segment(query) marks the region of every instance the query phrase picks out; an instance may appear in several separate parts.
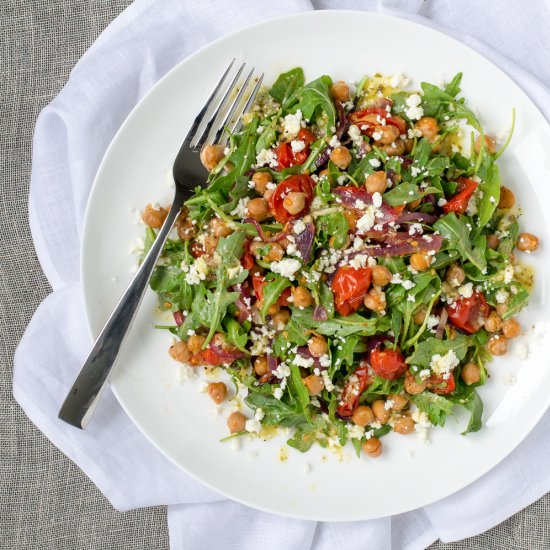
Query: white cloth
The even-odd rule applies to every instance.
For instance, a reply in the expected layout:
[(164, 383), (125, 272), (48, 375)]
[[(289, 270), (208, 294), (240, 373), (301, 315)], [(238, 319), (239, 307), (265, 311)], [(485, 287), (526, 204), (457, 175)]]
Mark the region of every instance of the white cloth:
[(196, 49), (219, 36), (272, 16), (310, 9), (343, 8), (382, 11), (430, 25), (454, 35), (488, 57), (519, 83), (550, 120), (550, 65), (546, 62), (550, 47), (550, 3), (538, 2), (455, 0), (316, 0), (272, 1), (137, 0), (106, 29), (72, 71), (68, 84), (38, 118), (35, 134), (31, 192), (29, 205), (31, 228), (40, 262), (54, 290), (36, 311), (15, 355), (14, 396), (34, 423), (92, 479), (118, 511), (167, 503), (171, 550), (250, 549), (325, 550), (331, 548), (422, 549), (438, 538), (450, 542), (483, 532), (550, 491), (550, 412), (546, 415), (518, 449), (492, 471), (458, 493), (425, 508), (391, 518), (345, 524), (317, 523), (283, 518), (248, 508), (219, 496), (174, 467), (142, 437), (108, 390), (87, 431), (79, 431), (57, 420), (57, 411), (90, 346), (80, 289), (79, 257), (83, 215), (92, 181), (108, 143), (132, 107), (164, 73)]

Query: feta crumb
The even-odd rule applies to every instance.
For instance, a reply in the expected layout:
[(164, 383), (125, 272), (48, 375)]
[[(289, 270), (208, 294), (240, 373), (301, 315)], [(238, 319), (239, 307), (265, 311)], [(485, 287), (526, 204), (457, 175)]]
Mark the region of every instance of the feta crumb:
[(248, 432), (253, 433), (259, 433), (261, 429), (261, 422), (256, 419), (257, 418), (254, 418), (246, 420), (245, 424), (245, 428)]
[(377, 168), (381, 166), (381, 162), (377, 159), (371, 159), (370, 158), (369, 163), (372, 167)]
[(248, 206), (247, 206), (250, 199), (249, 197), (242, 197), (244, 198), (240, 198), (234, 210), (230, 212), (230, 215), (237, 216), (240, 218), (246, 218), (248, 215)]
[(474, 283), (471, 282), (464, 284), (459, 287), (458, 290), (459, 295), (464, 297), (466, 298), (470, 298), (473, 294), (473, 284)]
[(300, 140), (295, 140), (291, 141), (291, 148), (293, 153), (297, 153), (303, 151), (306, 147), (306, 145), (304, 141)]
[(283, 133), (287, 138), (291, 137), (295, 137), (299, 132), (301, 128), (301, 122), (303, 117), (302, 113), (300, 109), (298, 109), (295, 114), (289, 114), (285, 116), (282, 124), (283, 128)]
[(273, 394), (275, 398), (279, 400), (282, 398), (283, 394), (283, 390), (279, 387), (278, 387), (274, 389)]
[(459, 364), (459, 360), (454, 350), (449, 350), (445, 355), (435, 354), (431, 357), (430, 368), (435, 374), (442, 375), (445, 379), (449, 377), (451, 371)]
[(372, 196), (373, 206), (376, 208), (380, 208), (382, 204), (382, 197), (380, 193), (379, 192), (375, 192)]
[(256, 159), (256, 163), (258, 167), (267, 165), (272, 168), (276, 168), (278, 165), (277, 156), (273, 150), (269, 149), (263, 149), (257, 154)]
[(413, 120), (417, 120), (421, 118), (424, 114), (423, 109), (420, 105), (422, 100), (419, 94), (411, 94), (405, 101), (407, 108), (405, 109), (405, 113), (409, 119)]
[(301, 264), (297, 259), (286, 258), (277, 262), (272, 262), (270, 266), (271, 271), (275, 273), (279, 274), (293, 281), (295, 273), (301, 268)]

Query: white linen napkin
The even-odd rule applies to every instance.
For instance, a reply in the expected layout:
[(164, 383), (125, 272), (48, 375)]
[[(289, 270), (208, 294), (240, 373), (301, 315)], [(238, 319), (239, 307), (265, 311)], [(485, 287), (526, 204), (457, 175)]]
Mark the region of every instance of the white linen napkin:
[(343, 8), (386, 12), (446, 30), (485, 55), (518, 81), (550, 120), (550, 70), (546, 57), (550, 51), (550, 7), (547, 2), (520, 3), (510, 0), (485, 2), (442, 0), (304, 0), (268, 1), (137, 0), (106, 29), (73, 70), (68, 83), (37, 120), (29, 207), (31, 228), (39, 259), (54, 291), (39, 307), (26, 331), (15, 355), (14, 396), (34, 423), (92, 479), (117, 510), (167, 503), (171, 549), (253, 549), (322, 550), (331, 548), (422, 549), (438, 538), (445, 541), (458, 540), (487, 530), (550, 491), (550, 412), (542, 420), (516, 451), (493, 470), (463, 490), (428, 507), (390, 518), (345, 524), (319, 523), (289, 519), (257, 511), (226, 499), (178, 470), (147, 442), (124, 413), (108, 390), (87, 431), (77, 430), (57, 420), (58, 409), (91, 345), (85, 323), (80, 284), (79, 259), (83, 216), (90, 188), (103, 153), (129, 111), (160, 77), (182, 59), (214, 38), (270, 17), (310, 9)]

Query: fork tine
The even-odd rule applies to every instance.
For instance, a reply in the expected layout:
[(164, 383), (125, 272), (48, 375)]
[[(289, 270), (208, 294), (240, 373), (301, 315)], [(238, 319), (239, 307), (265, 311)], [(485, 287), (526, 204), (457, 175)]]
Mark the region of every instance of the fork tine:
[(211, 106), (215, 97), (218, 93), (235, 62), (235, 57), (233, 59), (225, 71), (197, 116), (194, 120), (192, 125), (185, 139), (190, 141), (194, 136), (204, 117)]
[(235, 98), (224, 120), (217, 131), (213, 140), (213, 143), (221, 143), (220, 139), (222, 136), (233, 116), (247, 88), (254, 71), (254, 68), (252, 68), (241, 87), (240, 91)]
[[(263, 81), (264, 73), (262, 73), (259, 77), (245, 105), (242, 111), (241, 115), (249, 111), (253, 103)], [(232, 134), (240, 130), (243, 124), (242, 120), (242, 116), (240, 116), (236, 123), (230, 131)]]
[(245, 63), (243, 63), (237, 72), (228, 88), (225, 92), (216, 110), (212, 115), (205, 128), (203, 132), (194, 145), (191, 142), (191, 146), (198, 149), (202, 148), (207, 139), (209, 134), (216, 119), (220, 112), (224, 107), (234, 89), (237, 82), (245, 67)]

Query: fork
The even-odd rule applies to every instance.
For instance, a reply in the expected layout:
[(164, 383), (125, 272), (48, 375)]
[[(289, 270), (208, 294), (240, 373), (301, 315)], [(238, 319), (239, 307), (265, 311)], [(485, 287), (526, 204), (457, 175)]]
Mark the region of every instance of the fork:
[[(165, 221), (148, 253), (108, 319), (82, 367), (59, 412), (59, 418), (72, 425), (82, 429), (86, 428), (106, 386), (125, 337), (130, 329), (153, 271), (169, 234), (184, 203), (192, 194), (199, 183), (204, 189), (207, 185), (207, 173), (200, 160), (200, 154), (215, 126), (216, 130), (212, 143), (226, 143), (230, 133), (238, 131), (242, 125), (242, 115), (250, 109), (263, 79), (263, 74), (257, 78), (249, 97), (242, 108), (241, 106), (255, 70), (250, 70), (243, 83), (238, 83), (245, 67), (243, 62), (228, 86), (223, 86), (236, 60), (233, 59), (196, 117), (179, 150), (173, 166), (173, 175), (175, 183), (175, 196)], [(211, 111), (210, 116), (201, 133), (199, 130)], [(215, 124), (222, 117), (222, 122)]]

